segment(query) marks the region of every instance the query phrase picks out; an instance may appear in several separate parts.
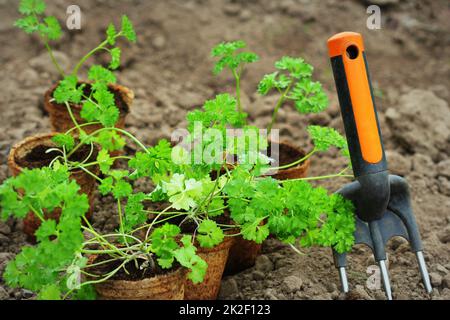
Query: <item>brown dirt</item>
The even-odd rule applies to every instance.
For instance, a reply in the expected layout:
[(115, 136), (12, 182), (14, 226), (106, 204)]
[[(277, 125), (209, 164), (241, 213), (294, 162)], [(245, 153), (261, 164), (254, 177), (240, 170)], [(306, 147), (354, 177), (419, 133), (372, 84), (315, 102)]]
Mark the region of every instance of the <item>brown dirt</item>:
[[(125, 102), (122, 97), (121, 93), (116, 89), (112, 89), (112, 91), (111, 91), (114, 96), (115, 105), (117, 106), (121, 114), (122, 113), (128, 113), (129, 111), (129, 107)], [(83, 92), (85, 96), (90, 96), (91, 94), (91, 85), (86, 83), (83, 89)], [(57, 107), (66, 109), (66, 106), (63, 104), (58, 104), (55, 102), (53, 102)], [(81, 109), (81, 105), (75, 105), (71, 104), (71, 107)], [(53, 97), (54, 89), (51, 93), (52, 98)]]
[[(47, 152), (48, 149), (53, 148), (48, 146), (43, 145), (39, 145), (35, 147), (22, 157), (16, 157), (15, 161), (20, 167), (32, 169), (35, 168), (41, 168), (50, 164), (56, 157), (61, 154), (56, 151)], [(79, 148), (74, 154), (69, 157), (70, 161), (78, 162), (83, 161), (89, 156), (90, 150), (90, 146), (84, 145)], [(96, 159), (96, 155), (94, 153), (88, 161), (91, 162)]]
[(270, 145), (268, 149), (267, 154), (268, 155), (279, 159), (279, 166), (282, 166), (290, 164), (301, 158), (305, 156), (305, 153), (298, 149), (288, 144), (281, 143), (280, 145), (279, 143), (279, 149), (277, 153), (272, 154), (272, 151), (270, 147)]
[[(63, 40), (55, 46), (62, 64), (68, 71), (76, 59), (99, 43), (110, 20), (119, 21), (120, 14), (125, 13), (135, 22), (139, 39), (135, 47), (122, 43), (124, 68), (118, 71), (118, 82), (133, 89), (137, 95), (126, 127), (148, 145), (153, 145), (158, 139), (169, 136), (174, 128), (185, 126), (185, 114), (220, 92), (232, 92), (232, 82), (229, 76), (212, 77), (211, 70), (213, 61), (209, 56), (210, 47), (221, 41), (239, 39), (247, 41), (250, 49), (261, 55), (261, 61), (247, 68), (243, 82), (243, 103), (252, 123), (258, 126), (267, 126), (276, 96), (260, 97), (254, 91), (263, 74), (273, 71), (273, 63), (283, 55), (300, 55), (315, 66), (315, 77), (322, 82), (330, 98), (330, 108), (325, 114), (301, 116), (290, 106), (285, 106), (280, 112), (276, 127), (281, 129), (281, 137), (309, 151), (311, 146), (305, 128), (308, 123), (329, 125), (343, 132), (330, 64), (328, 60), (326, 40), (337, 32), (350, 30), (363, 33), (388, 161), (392, 172), (405, 176), (410, 183), (414, 210), (424, 242), (425, 256), (432, 277), (434, 289), (431, 299), (450, 299), (450, 177), (448, 105), (450, 98), (450, 65), (447, 60), (450, 53), (450, 13), (447, 0), (401, 1), (372, 1), (380, 4), (382, 11), (382, 30), (366, 29), (366, 1), (240, 0), (207, 2), (200, 0), (175, 1), (104, 1), (78, 0), (84, 16), (82, 31), (66, 32)], [(17, 16), (16, 1), (8, 0), (0, 3), (0, 42), (1, 48), (0, 93), (3, 98), (0, 104), (0, 182), (8, 177), (6, 158), (11, 145), (29, 135), (49, 131), (49, 121), (43, 109), (43, 93), (59, 80), (42, 46), (37, 39), (11, 27)], [(305, 256), (295, 255), (290, 249), (274, 240), (268, 240), (254, 268), (224, 279), (219, 297), (223, 299), (344, 299), (338, 290), (339, 281), (329, 249), (316, 248), (305, 250)], [(421, 284), (416, 262), (406, 242), (394, 238), (388, 245), (390, 269), (394, 299), (429, 299)], [(383, 290), (371, 290), (366, 285), (373, 259), (366, 248), (356, 247), (349, 258), (349, 280), (355, 296), (361, 299), (384, 299)], [(20, 221), (11, 219), (5, 223), (0, 223), (0, 272), (25, 242)], [(99, 197), (95, 204), (94, 227), (112, 231), (117, 225), (113, 197)], [(344, 163), (336, 151), (314, 157), (310, 170), (310, 176), (339, 172)], [(1, 283), (0, 294), (1, 299), (26, 299), (33, 295), (28, 291), (8, 288)], [(49, 10), (63, 20), (69, 1), (63, 0), (50, 3)], [(324, 186), (335, 192), (347, 180), (341, 179), (321, 182)], [(140, 180), (134, 183), (140, 190), (150, 191), (152, 187)], [(90, 62), (109, 63), (107, 55), (93, 58)], [(414, 117), (414, 110), (429, 110), (418, 117)]]
[[(153, 277), (159, 275), (170, 273), (177, 269), (180, 266), (176, 266), (171, 269), (165, 270), (159, 267), (159, 266), (156, 262), (153, 267), (143, 266), (144, 260), (142, 259), (137, 259), (137, 267), (134, 261), (129, 262), (114, 275), (109, 279), (114, 280), (118, 280), (137, 281)], [(121, 265), (122, 261), (119, 260), (95, 267), (91, 270), (93, 274), (102, 275), (106, 274), (112, 271), (117, 268)], [(96, 258), (93, 263), (98, 263), (112, 258), (108, 256), (104, 255)]]

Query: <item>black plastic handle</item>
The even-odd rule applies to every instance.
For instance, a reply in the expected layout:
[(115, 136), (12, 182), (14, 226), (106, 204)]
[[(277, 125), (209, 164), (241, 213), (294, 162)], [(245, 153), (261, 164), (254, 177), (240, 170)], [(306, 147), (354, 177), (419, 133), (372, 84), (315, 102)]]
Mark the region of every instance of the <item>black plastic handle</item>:
[(361, 34), (350, 32), (344, 32), (331, 37), (328, 41), (329, 53), (332, 67), (347, 139), (354, 173), (356, 177), (379, 172), (386, 171), (387, 166), (375, 104), (368, 69), (362, 38)]

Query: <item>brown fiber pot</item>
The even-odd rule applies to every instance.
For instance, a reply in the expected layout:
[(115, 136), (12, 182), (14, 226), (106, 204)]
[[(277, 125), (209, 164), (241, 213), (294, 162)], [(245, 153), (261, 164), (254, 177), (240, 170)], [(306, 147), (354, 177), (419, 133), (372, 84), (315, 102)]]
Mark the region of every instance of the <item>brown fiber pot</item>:
[[(243, 239), (242, 236), (238, 236), (230, 250), (228, 259), (224, 273), (228, 275), (237, 273), (254, 266), (258, 255), (260, 253), (262, 245), (254, 242)], [(303, 178), (307, 176), (307, 171), (310, 165), (310, 161), (309, 159), (304, 162), (294, 167), (287, 169), (279, 170), (276, 174), (272, 175), (273, 178), (279, 180), (283, 180)], [(289, 158), (296, 159), (300, 159), (306, 155), (306, 154), (303, 150), (292, 145), (286, 142), (281, 142), (279, 145), (279, 157), (281, 165), (289, 164), (285, 163), (283, 154), (289, 153)]]
[[(41, 134), (29, 137), (13, 146), (8, 157), (8, 166), (13, 176), (17, 176), (25, 168), (30, 168), (28, 169), (43, 167), (38, 161), (34, 162), (30, 161), (28, 166), (23, 167), (19, 160), (24, 158), (33, 151), (33, 149), (41, 147), (47, 148), (51, 148), (56, 146), (50, 139), (57, 134), (55, 133), (49, 134)], [(90, 208), (86, 216), (89, 220), (92, 214), (94, 198), (94, 192), (96, 185), (95, 178), (81, 170), (71, 171), (70, 178), (76, 181), (80, 187), (80, 193), (84, 193), (88, 196)], [(30, 241), (35, 241), (34, 234), (40, 225), (41, 222), (31, 211), (25, 218), (23, 222), (23, 230), (29, 237)], [(56, 210), (45, 214), (46, 218), (58, 219), (60, 214), (60, 210)], [(95, 174), (99, 174), (99, 170), (98, 166), (94, 166), (91, 171)]]
[(106, 300), (183, 300), (185, 292), (185, 286), (186, 270), (181, 267), (169, 273), (135, 281), (123, 280), (108, 280), (102, 283), (95, 284), (95, 288), (99, 299)]
[[(296, 160), (300, 159), (306, 155), (305, 151), (285, 141), (279, 143), (279, 161), (281, 166), (294, 162)], [(280, 170), (272, 176), (275, 179), (280, 180), (297, 179), (306, 177), (310, 164), (310, 159), (307, 160), (293, 167), (285, 169)]]
[(220, 288), (222, 276), (228, 256), (230, 248), (233, 245), (234, 237), (225, 237), (224, 241), (220, 244), (212, 249), (202, 248), (198, 246), (197, 253), (201, 258), (205, 260), (208, 265), (205, 277), (203, 282), (198, 284), (193, 284), (190, 280), (186, 278), (185, 287), (185, 300), (216, 300)]
[[(66, 107), (64, 104), (58, 104), (52, 100), (54, 90), (55, 90), (58, 84), (56, 84), (47, 91), (44, 96), (44, 105), (45, 109), (49, 114), (52, 130), (56, 132), (66, 132), (75, 126)], [(126, 87), (115, 84), (110, 84), (109, 86), (110, 90), (114, 93), (116, 105), (119, 107), (120, 113), (119, 119), (116, 125), (117, 128), (123, 129), (125, 125), (125, 121), (126, 117), (129, 113), (134, 97), (133, 91)], [(71, 104), (71, 109), (74, 116), (79, 125), (87, 122), (79, 116), (83, 105), (75, 105)], [(103, 127), (99, 124), (97, 125), (93, 125), (82, 127), (88, 134)], [(86, 82), (79, 82), (82, 83), (89, 84)]]

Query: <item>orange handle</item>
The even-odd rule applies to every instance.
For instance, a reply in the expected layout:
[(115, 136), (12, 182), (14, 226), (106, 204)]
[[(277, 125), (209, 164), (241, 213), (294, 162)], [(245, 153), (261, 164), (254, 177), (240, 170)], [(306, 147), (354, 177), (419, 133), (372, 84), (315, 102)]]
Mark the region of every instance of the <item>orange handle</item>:
[[(379, 132), (377, 119), (371, 91), (370, 82), (366, 66), (363, 41), (361, 34), (350, 32), (344, 32), (335, 35), (328, 40), (329, 55), (332, 59), (338, 57), (342, 58), (348, 90), (350, 98), (350, 106), (346, 106), (346, 110), (352, 109), (360, 149), (363, 160), (371, 164), (376, 164), (383, 160), (383, 150)], [(349, 137), (348, 131), (346, 136)], [(341, 101), (341, 108), (343, 107)]]

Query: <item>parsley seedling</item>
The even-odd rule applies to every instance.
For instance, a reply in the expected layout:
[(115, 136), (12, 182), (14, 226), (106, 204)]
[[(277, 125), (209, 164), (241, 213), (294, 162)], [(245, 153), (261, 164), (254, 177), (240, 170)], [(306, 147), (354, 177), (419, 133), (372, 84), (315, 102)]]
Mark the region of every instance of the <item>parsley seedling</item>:
[[(121, 48), (117, 46), (117, 39), (124, 38), (133, 43), (137, 42), (137, 37), (133, 25), (127, 16), (122, 16), (120, 30), (116, 29), (115, 25), (110, 23), (106, 31), (105, 40), (81, 58), (70, 73), (66, 74), (54, 55), (49, 41), (58, 40), (62, 37), (62, 29), (56, 17), (45, 15), (46, 5), (43, 0), (21, 0), (19, 6), (19, 12), (24, 16), (16, 21), (15, 25), (29, 34), (36, 33), (40, 37), (49, 53), (51, 59), (62, 78), (52, 95), (55, 102), (66, 106), (79, 135), (83, 137), (85, 133), (82, 127), (93, 124), (100, 124), (106, 128), (114, 127), (119, 119), (119, 109), (116, 103), (114, 95), (109, 86), (116, 83), (116, 78), (113, 71), (120, 68)], [(109, 52), (111, 60), (107, 68), (99, 65), (94, 65), (89, 68), (88, 75), (89, 84), (80, 83), (78, 74), (81, 68), (89, 58), (96, 54), (104, 51)], [(113, 131), (103, 131), (98, 136), (92, 137), (91, 142), (96, 142), (110, 151), (118, 150), (122, 148), (124, 144), (123, 139)], [(81, 117), (88, 122), (82, 126), (75, 121), (70, 104), (82, 104)]]
[[(197, 253), (195, 243), (204, 248), (212, 248), (223, 242), (225, 238), (241, 235), (244, 239), (261, 244), (270, 234), (291, 245), (297, 252), (296, 243), (304, 247), (316, 245), (335, 248), (339, 252), (346, 252), (354, 242), (353, 234), (355, 227), (353, 203), (335, 194), (330, 195), (326, 189), (312, 186), (308, 181), (348, 176), (345, 169), (338, 174), (281, 181), (263, 175), (269, 170), (270, 160), (256, 151), (249, 152), (249, 142), (245, 137), (234, 137), (231, 142), (223, 140), (229, 128), (238, 128), (245, 132), (259, 133), (259, 129), (248, 125), (240, 100), (240, 81), (245, 65), (258, 60), (257, 54), (240, 51), (246, 46), (242, 41), (220, 44), (213, 49), (212, 55), (220, 59), (214, 70), (217, 74), (226, 68), (230, 69), (236, 81), (236, 99), (228, 94), (220, 94), (209, 100), (199, 109), (187, 114), (189, 141), (194, 142), (199, 138), (196, 125), (202, 129), (215, 128), (220, 133), (219, 137), (207, 139), (200, 147), (202, 152), (212, 146), (218, 149), (218, 161), (213, 163), (181, 161), (190, 159), (191, 155), (179, 146), (172, 147), (168, 141), (162, 140), (152, 147), (146, 146), (128, 131), (114, 127), (118, 115), (113, 96), (107, 86), (117, 81), (111, 70), (118, 66), (120, 51), (115, 47), (117, 38), (122, 37), (134, 42), (136, 38), (131, 22), (124, 16), (120, 32), (111, 24), (107, 29), (105, 41), (81, 59), (72, 73), (64, 77), (54, 94), (55, 100), (68, 106), (72, 103), (83, 104), (82, 117), (91, 123), (101, 123), (103, 127), (89, 134), (74, 120), (75, 127), (54, 137), (60, 155), (54, 159), (49, 167), (24, 171), (16, 177), (6, 180), (0, 187), (0, 212), (3, 219), (10, 217), (22, 218), (31, 210), (42, 222), (36, 233), (38, 244), (33, 247), (26, 246), (7, 267), (4, 276), (8, 285), (36, 291), (40, 299), (85, 299), (95, 297), (94, 284), (109, 280), (132, 263), (142, 269), (160, 268), (170, 270), (176, 263), (190, 270), (187, 277), (194, 283), (203, 282), (208, 265)], [(263, 95), (274, 89), (282, 94), (273, 114), (270, 130), (285, 100), (292, 100), (299, 111), (303, 113), (322, 111), (328, 103), (319, 83), (311, 81), (312, 67), (299, 58), (284, 57), (274, 65), (279, 71), (264, 77), (257, 90)], [(110, 234), (103, 234), (94, 228), (84, 216), (89, 207), (86, 195), (79, 193), (79, 185), (69, 179), (70, 171), (75, 169), (82, 170), (98, 180), (100, 195), (111, 195), (117, 206), (118, 228)], [(55, 21), (44, 16), (45, 4), (40, 0), (21, 0), (20, 12), (25, 16), (16, 23), (28, 33), (38, 32), (46, 44), (58, 36)], [(300, 163), (316, 152), (322, 152), (337, 146), (346, 156), (347, 143), (335, 129), (309, 125), (308, 130), (315, 146), (309, 154), (286, 167)], [(90, 56), (101, 50), (108, 50), (113, 57), (109, 68), (95, 65), (90, 68), (88, 74), (91, 90), (86, 94), (86, 84), (78, 84), (77, 71)], [(96, 142), (101, 148), (95, 160), (70, 161), (72, 154), (85, 144), (93, 146)], [(119, 149), (125, 145), (125, 137), (134, 142), (140, 149), (132, 156), (111, 156), (110, 151)], [(151, 193), (136, 192), (133, 185), (136, 179), (144, 179), (156, 186)], [(92, 269), (113, 262), (117, 268), (93, 275)], [(45, 219), (45, 211), (62, 210), (59, 221)], [(189, 222), (195, 227), (193, 234), (182, 234), (182, 227)], [(113, 165), (117, 159), (126, 160), (127, 167), (116, 170)], [(163, 209), (152, 211), (148, 206), (149, 202), (160, 203)], [(227, 163), (228, 155), (236, 156), (242, 161)], [(267, 139), (259, 137), (261, 149), (267, 148)], [(90, 254), (106, 258), (89, 262)], [(91, 166), (99, 166), (102, 176), (96, 175)], [(75, 140), (71, 134), (78, 129), (79, 137)]]

